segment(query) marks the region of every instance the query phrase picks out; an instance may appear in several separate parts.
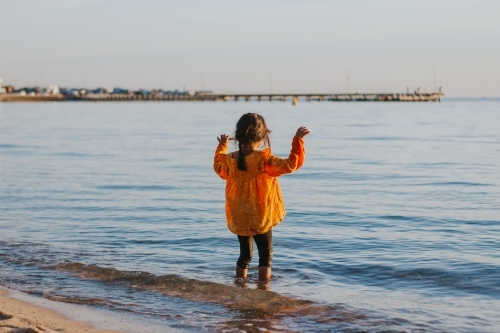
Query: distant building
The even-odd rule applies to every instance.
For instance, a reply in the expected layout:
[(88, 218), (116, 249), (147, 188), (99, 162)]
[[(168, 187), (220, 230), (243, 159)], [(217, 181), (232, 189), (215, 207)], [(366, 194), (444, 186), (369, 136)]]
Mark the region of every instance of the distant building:
[(112, 92), (112, 94), (127, 94), (130, 92), (126, 89), (118, 88), (114, 88)]
[(53, 85), (49, 87), (49, 91), (47, 91), (51, 94), (55, 94), (54, 95), (60, 94), (60, 90), (58, 86), (57, 85)]
[(97, 88), (90, 91), (90, 92), (94, 94), (106, 94), (113, 90), (112, 89), (104, 88)]
[(143, 89), (138, 90), (133, 92), (135, 95), (146, 96), (150, 95), (151, 92), (147, 90)]
[(3, 83), (3, 78), (0, 78), (0, 93), (13, 93), (15, 92), (15, 88), (11, 85), (8, 85), (4, 86)]

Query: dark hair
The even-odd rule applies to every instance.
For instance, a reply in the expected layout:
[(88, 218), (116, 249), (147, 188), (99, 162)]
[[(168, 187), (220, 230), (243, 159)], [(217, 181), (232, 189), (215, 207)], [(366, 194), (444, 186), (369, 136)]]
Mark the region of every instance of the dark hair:
[(239, 152), (237, 165), (239, 170), (246, 171), (245, 157), (243, 153), (243, 147), (263, 140), (265, 144), (269, 147), (271, 146), (269, 135), (270, 131), (267, 126), (265, 120), (261, 115), (254, 113), (246, 113), (239, 119), (236, 125), (235, 138), (238, 142)]

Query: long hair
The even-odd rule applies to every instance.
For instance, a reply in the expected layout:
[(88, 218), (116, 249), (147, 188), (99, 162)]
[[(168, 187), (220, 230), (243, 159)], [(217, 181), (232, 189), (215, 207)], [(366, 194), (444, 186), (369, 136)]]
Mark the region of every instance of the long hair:
[(265, 120), (261, 115), (254, 113), (246, 113), (239, 119), (237, 123), (234, 137), (238, 142), (239, 151), (237, 165), (239, 170), (246, 171), (245, 157), (243, 153), (243, 147), (247, 147), (254, 143), (262, 141), (269, 147), (271, 146), (269, 135), (270, 131), (267, 126)]

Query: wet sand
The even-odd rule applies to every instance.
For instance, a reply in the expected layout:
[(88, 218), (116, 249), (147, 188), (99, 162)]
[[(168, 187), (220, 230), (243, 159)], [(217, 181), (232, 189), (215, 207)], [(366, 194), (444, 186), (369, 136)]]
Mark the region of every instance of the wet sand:
[(92, 333), (105, 333), (118, 332), (120, 331), (95, 329), (91, 327), (88, 323), (72, 320), (67, 318), (53, 310), (25, 302), (11, 297), (9, 289), (0, 288), (0, 333), (14, 332), (17, 333), (45, 333), (68, 332), (81, 333), (79, 332)]

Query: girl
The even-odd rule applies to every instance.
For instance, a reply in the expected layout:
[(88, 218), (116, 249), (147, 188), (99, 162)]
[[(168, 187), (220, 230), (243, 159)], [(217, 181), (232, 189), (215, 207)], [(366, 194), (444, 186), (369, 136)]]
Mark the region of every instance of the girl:
[[(222, 179), (226, 180), (226, 210), (227, 225), (231, 232), (237, 235), (240, 245), (240, 254), (236, 267), (236, 276), (246, 278), (253, 251), (253, 239), (256, 242), (259, 254), (259, 281), (268, 281), (271, 277), (271, 266), (273, 253), (272, 242), (272, 228), (281, 222), (286, 214), (279, 184), (276, 177), (299, 170), (305, 160), (304, 137), (310, 133), (306, 127), (300, 127), (292, 141), (292, 149), (288, 158), (282, 159), (271, 154), (270, 147), (269, 130), (263, 117), (255, 113), (246, 113), (237, 121), (234, 139), (238, 142), (239, 150), (226, 155), (228, 142), (232, 139), (228, 135), (224, 134), (217, 138), (219, 142), (215, 152), (214, 165), (214, 170)], [(263, 150), (257, 150), (264, 142), (268, 147)]]

